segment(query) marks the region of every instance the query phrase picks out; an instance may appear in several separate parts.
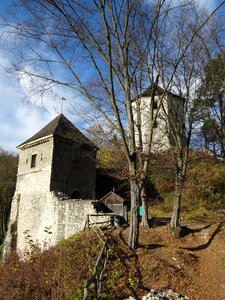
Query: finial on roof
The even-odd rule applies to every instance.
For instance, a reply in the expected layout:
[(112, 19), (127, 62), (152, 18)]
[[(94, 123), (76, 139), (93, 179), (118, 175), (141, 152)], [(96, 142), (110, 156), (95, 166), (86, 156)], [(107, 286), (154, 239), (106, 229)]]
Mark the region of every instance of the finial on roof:
[(67, 100), (63, 97), (61, 99), (61, 114), (63, 114), (63, 101)]

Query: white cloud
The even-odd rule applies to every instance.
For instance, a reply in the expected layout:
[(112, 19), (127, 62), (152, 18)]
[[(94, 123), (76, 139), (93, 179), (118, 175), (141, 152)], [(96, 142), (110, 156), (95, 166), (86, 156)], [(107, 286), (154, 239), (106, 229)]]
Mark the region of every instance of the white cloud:
[[(23, 103), (23, 99), (30, 87), (30, 84), (28, 78), (23, 78), (19, 85), (13, 78), (9, 78), (5, 70), (5, 67), (9, 66), (10, 62), (6, 55), (3, 51), (0, 51), (0, 129), (0, 147), (8, 151), (16, 151), (16, 146), (23, 142), (37, 132), (61, 112), (61, 97), (67, 98), (63, 105), (63, 113), (67, 115), (73, 122), (79, 123), (81, 120), (68, 114), (69, 106), (69, 101), (73, 96), (69, 91), (65, 91), (62, 87), (56, 90), (58, 96), (55, 100), (51, 100), (47, 95), (41, 98), (33, 99), (31, 97), (31, 103)], [(78, 100), (77, 107), (80, 101)]]
[[(191, 0), (201, 7), (206, 9), (213, 10), (216, 6), (217, 5), (217, 1), (215, 0)], [(184, 0), (172, 0), (171, 3), (171, 4), (175, 4), (184, 2)]]
[(210, 9), (211, 10), (215, 8), (216, 6), (216, 1), (214, 0), (197, 0), (195, 1), (199, 6)]
[(7, 59), (0, 59), (0, 123), (0, 146), (4, 149), (10, 151), (16, 151), (16, 146), (22, 142), (36, 132), (41, 129), (42, 126), (51, 119), (51, 114), (46, 110), (42, 109), (33, 109), (32, 111), (22, 104), (22, 100), (23, 94), (15, 81), (7, 77), (7, 75), (3, 67), (7, 63)]
[[(85, 106), (84, 105), (83, 101), (71, 91), (66, 89), (61, 86), (56, 87), (55, 90), (56, 97), (51, 99), (50, 95), (45, 94), (41, 97), (35, 97), (30, 94), (31, 84), (29, 77), (25, 77), (21, 78), (20, 82), (15, 81), (15, 79), (8, 77), (8, 76), (4, 68), (9, 66), (10, 62), (7, 54), (0, 50), (0, 129), (0, 145), (4, 150), (16, 152), (16, 146), (17, 146), (37, 132), (61, 112), (62, 97), (66, 99), (63, 103), (63, 113), (73, 122), (80, 127), (84, 127), (84, 122), (82, 116), (76, 116), (74, 111), (71, 107), (71, 101), (79, 113), (81, 107)], [(26, 95), (29, 101), (24, 102), (23, 100)]]
[[(20, 77), (20, 86), (29, 102), (25, 103), (32, 108), (41, 109), (45, 109), (53, 116), (57, 115), (61, 113), (71, 117), (73, 116), (73, 122), (79, 122), (83, 120), (84, 116), (81, 112), (86, 105), (77, 92), (65, 87), (62, 85), (58, 85), (54, 86), (51, 90), (47, 90), (42, 94), (42, 85), (46, 83), (46, 80), (43, 81), (37, 78), (33, 81), (30, 76), (23, 73)], [(30, 66), (28, 70), (25, 71), (29, 74), (29, 72), (34, 73)]]

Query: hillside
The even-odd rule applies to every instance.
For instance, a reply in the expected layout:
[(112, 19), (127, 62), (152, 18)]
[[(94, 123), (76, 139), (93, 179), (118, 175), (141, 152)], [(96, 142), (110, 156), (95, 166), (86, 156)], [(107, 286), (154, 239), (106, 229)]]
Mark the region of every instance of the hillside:
[[(102, 299), (116, 300), (125, 299), (132, 295), (138, 300), (151, 289), (159, 291), (165, 291), (169, 289), (188, 296), (194, 300), (210, 300), (223, 299), (225, 292), (225, 219), (217, 219), (193, 221), (189, 221), (182, 224), (191, 229), (188, 234), (180, 239), (172, 235), (167, 225), (167, 219), (155, 219), (153, 223), (154, 227), (149, 229), (141, 229), (140, 236), (140, 246), (135, 253), (129, 250), (126, 243), (129, 229), (125, 227), (105, 232), (110, 241), (110, 253), (104, 278)], [(21, 262), (13, 255), (7, 258), (6, 262), (0, 266), (0, 299), (53, 299), (82, 299), (82, 286), (91, 273), (102, 243), (94, 230), (78, 235), (41, 254), (34, 250), (36, 254), (25, 262)]]
[[(148, 290), (153, 289), (157, 291), (166, 291), (170, 289), (188, 297), (193, 300), (209, 300), (224, 299), (225, 291), (225, 220), (202, 220), (198, 221), (187, 222), (183, 224), (192, 229), (188, 235), (179, 239), (173, 236), (167, 226), (158, 226), (155, 228), (141, 230), (140, 239), (141, 246), (136, 253), (129, 253), (122, 263), (122, 269), (127, 271), (126, 277), (132, 279), (128, 280), (131, 286), (125, 288), (126, 292), (134, 295), (138, 299), (139, 297), (147, 294)], [(124, 289), (119, 289), (119, 279), (116, 286), (109, 299), (124, 299), (122, 295), (124, 293)], [(117, 235), (114, 233), (115, 238), (120, 240), (120, 244), (127, 238), (127, 230), (120, 230)]]
[[(205, 152), (197, 151), (192, 151), (190, 154), (185, 184), (182, 197), (182, 212), (189, 217), (197, 217), (206, 215), (210, 212), (225, 208), (225, 173), (224, 162), (213, 157)], [(151, 180), (154, 186), (155, 195), (155, 199), (153, 199), (153, 205), (156, 205), (153, 209), (153, 215), (157, 214), (163, 216), (167, 215), (171, 216), (173, 202), (174, 186), (174, 180), (173, 165), (170, 157), (162, 154), (153, 156), (152, 163)], [(157, 210), (157, 205), (160, 203), (158, 211)]]
[[(82, 232), (48, 250), (43, 253), (32, 244), (32, 257), (28, 254), (26, 261), (21, 261), (15, 253), (6, 258), (5, 262), (0, 264), (0, 300), (31, 300), (78, 300), (83, 299), (83, 286), (92, 273), (102, 244), (102, 239), (108, 238), (110, 247), (109, 256), (103, 280), (103, 289), (100, 299), (118, 300), (127, 299), (131, 295), (136, 299), (140, 299), (152, 289), (159, 292), (171, 290), (187, 296), (192, 300), (210, 300), (225, 299), (225, 219), (224, 215), (225, 199), (225, 171), (223, 162), (201, 152), (192, 152), (182, 199), (182, 225), (187, 227), (186, 235), (180, 238), (175, 237), (171, 232), (168, 225), (173, 203), (173, 170), (171, 158), (164, 154), (153, 155), (148, 192), (150, 202), (149, 212), (152, 217), (150, 229), (140, 229), (140, 246), (135, 253), (129, 250), (126, 242), (128, 237), (129, 227), (123, 227), (106, 231), (102, 237), (94, 230)], [(110, 189), (110, 183), (127, 199), (128, 186), (123, 156), (116, 155), (120, 162), (106, 172), (107, 163), (100, 173), (97, 182), (101, 186)]]
[(77, 234), (70, 238), (58, 244), (57, 246), (45, 251), (42, 253), (37, 247), (33, 247), (31, 256), (27, 253), (26, 261), (21, 261), (14, 252), (6, 258), (5, 262), (0, 264), (0, 300), (28, 300), (32, 299), (35, 300), (77, 299), (82, 299), (81, 294), (81, 288), (85, 279), (90, 275), (96, 257), (100, 249), (100, 241), (94, 232), (84, 232), (86, 233)]
[[(185, 185), (183, 191), (181, 207), (181, 216), (187, 218), (193, 218), (207, 216), (213, 216), (219, 210), (225, 208), (225, 173), (224, 162), (203, 151), (192, 151), (190, 153)], [(174, 185), (174, 168), (172, 159), (169, 152), (160, 153), (152, 153), (150, 158), (151, 164), (149, 170), (149, 180), (147, 183), (147, 197), (149, 201), (149, 212), (152, 216), (165, 217), (171, 217), (173, 207)], [(127, 165), (124, 153), (120, 150), (107, 150), (100, 150), (98, 154), (97, 187), (97, 198), (99, 199), (115, 187), (115, 192), (129, 201), (129, 189)]]

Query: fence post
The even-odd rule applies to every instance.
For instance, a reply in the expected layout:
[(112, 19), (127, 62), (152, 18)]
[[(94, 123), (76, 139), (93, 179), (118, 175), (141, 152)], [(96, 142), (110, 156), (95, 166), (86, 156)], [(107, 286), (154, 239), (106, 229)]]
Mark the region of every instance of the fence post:
[[(95, 265), (93, 273), (84, 285), (83, 287), (84, 289), (84, 293), (83, 300), (87, 300), (89, 295), (89, 288), (92, 283), (94, 283), (94, 288), (96, 295), (97, 296), (101, 294), (102, 283), (102, 279), (104, 271), (105, 271), (106, 265), (108, 258), (108, 240), (106, 239), (101, 249)], [(102, 270), (99, 270), (99, 268), (100, 262), (104, 259)]]

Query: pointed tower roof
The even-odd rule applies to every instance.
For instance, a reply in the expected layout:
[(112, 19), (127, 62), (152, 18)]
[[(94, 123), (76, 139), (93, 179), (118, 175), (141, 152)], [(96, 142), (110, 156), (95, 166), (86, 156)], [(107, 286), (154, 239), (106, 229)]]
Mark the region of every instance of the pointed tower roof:
[(62, 114), (60, 114), (54, 119), (50, 122), (38, 132), (30, 138), (18, 146), (19, 147), (26, 144), (49, 135), (59, 136), (84, 144), (88, 145), (90, 147), (94, 148), (98, 148), (86, 137)]
[[(172, 96), (180, 99), (185, 99), (180, 95), (178, 95), (170, 91), (165, 91), (164, 89), (157, 85), (155, 89), (156, 96), (157, 95), (163, 95), (165, 93)], [(153, 85), (150, 85), (148, 88), (143, 91), (140, 95), (142, 97), (150, 97), (152, 95)]]

